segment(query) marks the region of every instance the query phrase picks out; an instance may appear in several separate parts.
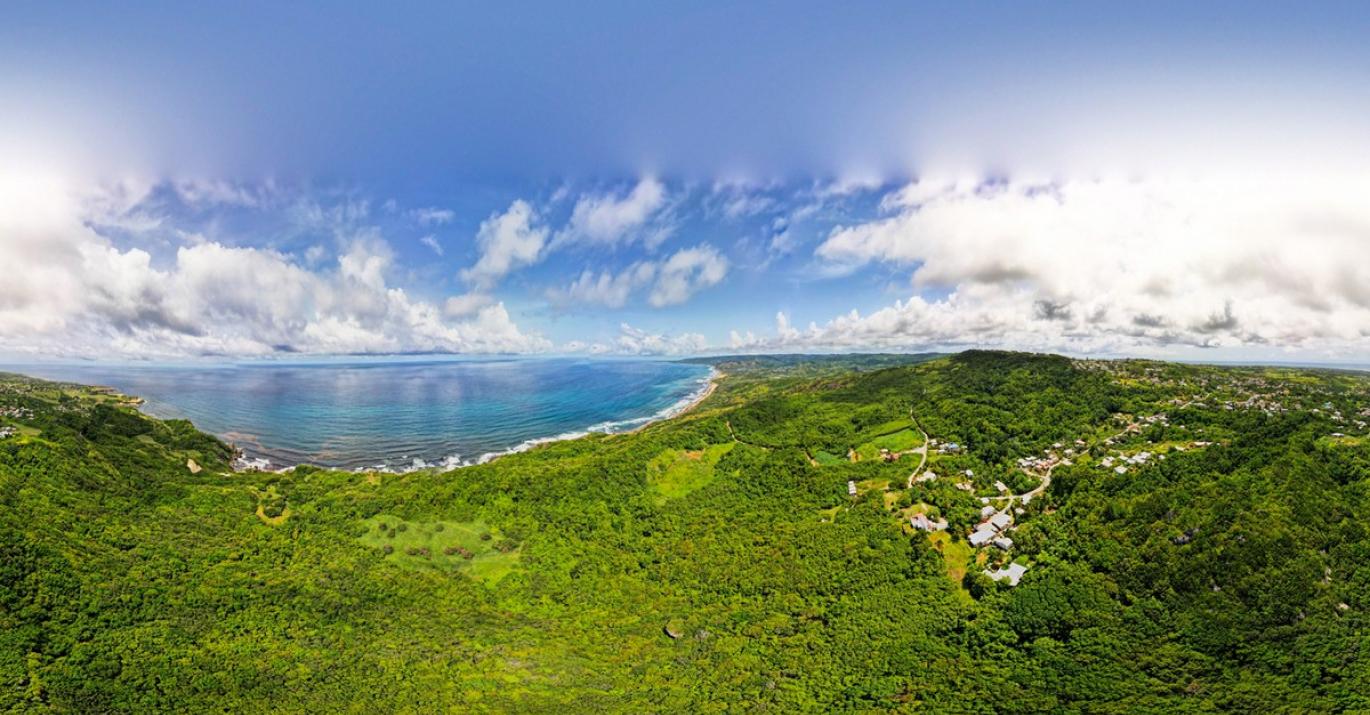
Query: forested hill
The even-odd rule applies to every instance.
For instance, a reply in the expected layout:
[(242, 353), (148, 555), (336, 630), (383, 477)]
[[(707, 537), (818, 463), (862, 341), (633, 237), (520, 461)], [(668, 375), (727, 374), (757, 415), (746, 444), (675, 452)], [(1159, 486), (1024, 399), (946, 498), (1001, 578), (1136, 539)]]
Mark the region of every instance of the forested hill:
[(448, 473), (353, 474), (302, 467), (287, 473), (231, 472), (228, 447), (182, 423), (152, 420), (112, 392), (0, 376), (0, 710), (27, 712), (501, 711), (506, 712), (1325, 712), (1370, 710), (1370, 380), (1348, 373), (1094, 361), (1005, 353), (970, 352), (891, 368), (810, 370), (786, 364), (729, 371), (699, 410), (632, 434), (562, 442)]

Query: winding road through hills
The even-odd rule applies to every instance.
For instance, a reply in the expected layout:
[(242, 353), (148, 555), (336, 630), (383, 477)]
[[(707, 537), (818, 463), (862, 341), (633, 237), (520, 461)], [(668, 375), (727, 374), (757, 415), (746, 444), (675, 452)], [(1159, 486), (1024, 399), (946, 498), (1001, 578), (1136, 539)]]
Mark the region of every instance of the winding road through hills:
[(920, 454), (920, 462), (909, 475), (907, 482), (907, 488), (912, 488), (915, 478), (923, 469), (926, 464), (928, 459), (929, 439), (927, 434), (923, 429), (915, 416), (910, 412), (910, 418), (915, 426), (921, 434), (923, 441), (921, 447), (910, 451)]

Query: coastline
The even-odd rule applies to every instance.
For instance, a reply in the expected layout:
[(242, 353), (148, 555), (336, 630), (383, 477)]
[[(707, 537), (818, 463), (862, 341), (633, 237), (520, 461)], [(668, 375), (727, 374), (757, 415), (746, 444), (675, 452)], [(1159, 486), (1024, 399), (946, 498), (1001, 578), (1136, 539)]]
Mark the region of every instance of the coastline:
[(687, 414), (695, 409), (714, 393), (720, 380), (727, 375), (715, 367), (710, 366), (711, 372), (704, 389), (698, 393), (677, 411), (671, 414), (654, 418), (629, 431), (615, 434), (635, 434), (654, 424)]
[[(400, 467), (382, 464), (373, 466), (339, 470), (362, 474), (371, 473), (404, 474), (430, 470), (442, 472), (486, 464), (502, 457), (525, 452), (542, 445), (583, 438), (595, 434), (610, 436), (637, 433), (652, 425), (684, 415), (695, 409), (716, 391), (718, 382), (726, 375), (713, 366), (709, 366), (709, 375), (701, 381), (700, 388), (673, 404), (649, 416), (598, 423), (585, 428), (552, 436), (530, 439), (503, 450), (483, 453), (474, 459), (463, 459), (458, 455), (453, 455), (431, 464), (416, 457), (412, 466)], [(231, 462), (235, 472), (252, 472), (287, 473), (308, 462), (273, 469), (269, 460), (261, 457), (250, 457), (235, 444), (230, 443), (238, 456)], [(325, 469), (337, 468), (319, 467)]]

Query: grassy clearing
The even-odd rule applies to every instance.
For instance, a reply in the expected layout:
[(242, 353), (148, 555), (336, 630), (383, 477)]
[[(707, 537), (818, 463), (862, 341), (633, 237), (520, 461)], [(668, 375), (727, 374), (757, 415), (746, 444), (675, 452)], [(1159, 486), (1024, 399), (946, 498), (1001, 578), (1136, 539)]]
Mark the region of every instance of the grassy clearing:
[(481, 522), (462, 522), (442, 521), (424, 522), (408, 521), (391, 516), (379, 515), (364, 521), (365, 531), (360, 538), (362, 545), (383, 550), (387, 560), (405, 568), (433, 568), (459, 571), (492, 585), (516, 567), (520, 556), (519, 545), (506, 538), (497, 530)]
[(933, 545), (941, 554), (943, 558), (947, 575), (959, 589), (963, 591), (962, 582), (971, 559), (972, 549), (969, 544), (963, 541), (954, 541), (950, 533), (944, 531), (929, 534), (928, 538)]
[(263, 492), (251, 487), (251, 491), (259, 499), (255, 512), (258, 518), (265, 523), (272, 526), (279, 526), (287, 521), (291, 513), (285, 496), (280, 493), (275, 485), (271, 485)]
[(829, 466), (841, 464), (847, 461), (844, 457), (821, 450), (817, 450), (813, 455), (815, 460), (822, 466)]
[(901, 430), (872, 439), (870, 444), (877, 449), (885, 449), (895, 452), (907, 451), (922, 446), (922, 435), (910, 428)]
[(878, 459), (880, 456), (879, 448), (869, 442), (859, 446), (853, 450), (857, 458), (851, 461), (866, 461)]
[(878, 491), (885, 492), (889, 486), (890, 480), (887, 478), (876, 477), (876, 478), (861, 480), (857, 482), (858, 493), (862, 494), (872, 491)]
[(648, 463), (647, 484), (654, 494), (654, 501), (658, 504), (663, 504), (669, 500), (682, 497), (708, 484), (714, 477), (714, 468), (720, 458), (735, 446), (735, 441), (723, 444), (713, 445), (701, 451), (664, 450)]
[(908, 419), (900, 418), (902, 419), (891, 420), (881, 424), (862, 430), (862, 436), (871, 435), (877, 436), (890, 434), (910, 427)]

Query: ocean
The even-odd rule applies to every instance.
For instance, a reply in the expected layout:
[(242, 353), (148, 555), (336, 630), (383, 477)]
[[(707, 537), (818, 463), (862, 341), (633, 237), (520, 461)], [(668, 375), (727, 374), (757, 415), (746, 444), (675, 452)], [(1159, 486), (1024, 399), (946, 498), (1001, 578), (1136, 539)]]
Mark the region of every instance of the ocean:
[(185, 366), (142, 366), (58, 363), (5, 366), (0, 369), (47, 379), (108, 386), (145, 399), (144, 412), (160, 418), (183, 418), (241, 448), (250, 466), (280, 468), (305, 463), (345, 469), (406, 470), (431, 466), (452, 467), (476, 463), (543, 442), (597, 432), (621, 432), (679, 412), (705, 390), (712, 370), (706, 366), (658, 360), (520, 358), (411, 361), (365, 361), (313, 363), (249, 363)]

